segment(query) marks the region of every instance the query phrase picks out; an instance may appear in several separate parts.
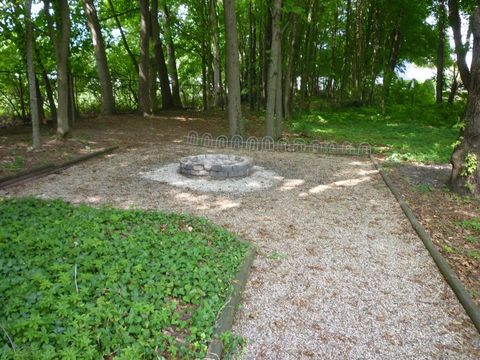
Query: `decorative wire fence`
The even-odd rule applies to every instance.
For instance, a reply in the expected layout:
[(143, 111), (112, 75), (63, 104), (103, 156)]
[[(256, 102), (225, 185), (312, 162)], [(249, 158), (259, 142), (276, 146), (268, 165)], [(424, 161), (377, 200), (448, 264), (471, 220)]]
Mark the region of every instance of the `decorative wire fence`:
[(367, 156), (372, 153), (372, 147), (366, 143), (356, 145), (346, 142), (339, 144), (335, 142), (323, 142), (316, 140), (309, 142), (301, 138), (294, 139), (290, 141), (282, 138), (276, 141), (270, 136), (259, 138), (252, 136), (245, 139), (239, 135), (235, 135), (230, 138), (224, 135), (214, 138), (211, 134), (207, 133), (200, 135), (195, 131), (191, 131), (184, 138), (184, 143), (189, 145), (216, 148), (221, 148), (242, 149), (254, 151), (300, 152), (345, 155)]

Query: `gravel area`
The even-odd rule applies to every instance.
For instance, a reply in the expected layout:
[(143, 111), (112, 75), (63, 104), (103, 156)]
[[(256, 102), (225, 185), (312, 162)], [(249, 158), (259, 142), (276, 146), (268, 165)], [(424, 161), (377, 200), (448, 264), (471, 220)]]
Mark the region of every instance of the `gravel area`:
[(259, 250), (234, 325), (234, 331), (248, 339), (243, 359), (306, 359), (310, 358), (341, 359), (420, 359), (435, 358), (480, 359), (480, 337), (451, 290), (443, 279), (420, 239), (416, 236), (395, 200), (369, 161), (355, 158), (294, 153), (238, 152), (252, 157), (257, 165), (274, 172), (284, 179), (268, 190), (238, 194), (203, 192), (175, 187), (141, 176), (164, 165), (175, 162), (182, 156), (198, 154), (206, 150), (193, 147), (167, 144), (134, 149), (114, 154), (73, 167), (63, 172), (0, 192), (0, 196), (37, 196), (45, 198), (62, 198), (68, 201), (184, 212), (205, 216), (255, 244)]
[(274, 171), (270, 171), (258, 166), (252, 167), (252, 175), (236, 179), (229, 179), (219, 180), (215, 179), (195, 178), (186, 177), (178, 172), (179, 163), (172, 163), (160, 167), (152, 171), (146, 173), (142, 175), (144, 178), (157, 181), (174, 186), (202, 192), (227, 193), (243, 193), (264, 190), (268, 189), (282, 181), (282, 177), (278, 176)]

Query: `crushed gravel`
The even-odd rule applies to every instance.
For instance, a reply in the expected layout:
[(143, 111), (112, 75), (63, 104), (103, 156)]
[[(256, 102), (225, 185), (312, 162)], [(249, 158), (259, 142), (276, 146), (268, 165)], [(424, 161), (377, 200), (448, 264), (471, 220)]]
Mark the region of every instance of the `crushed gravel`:
[(337, 359), (428, 359), (432, 358), (476, 359), (480, 357), (480, 337), (451, 290), (443, 279), (420, 239), (416, 236), (395, 200), (369, 161), (361, 159), (297, 153), (235, 152), (253, 157), (256, 164), (283, 177), (277, 186), (259, 192), (231, 193), (202, 192), (171, 186), (142, 176), (160, 166), (178, 161), (179, 157), (198, 153), (198, 148), (179, 145), (164, 144), (129, 150), (76, 166), (54, 175), (1, 192), (0, 196), (37, 196), (45, 198), (62, 198), (73, 203), (107, 204), (128, 208), (160, 209), (206, 216), (256, 245), (259, 250), (234, 325), (234, 331), (248, 340), (243, 359), (305, 359), (314, 358)]
[(169, 185), (201, 192), (230, 193), (242, 193), (265, 190), (270, 188), (280, 182), (282, 178), (272, 171), (267, 170), (262, 167), (256, 166), (252, 167), (252, 173), (250, 176), (238, 178), (230, 178), (222, 180), (199, 178), (193, 178), (187, 177), (179, 173), (178, 168), (178, 163), (172, 163), (160, 167), (152, 171), (146, 173), (142, 175), (144, 178), (161, 182)]

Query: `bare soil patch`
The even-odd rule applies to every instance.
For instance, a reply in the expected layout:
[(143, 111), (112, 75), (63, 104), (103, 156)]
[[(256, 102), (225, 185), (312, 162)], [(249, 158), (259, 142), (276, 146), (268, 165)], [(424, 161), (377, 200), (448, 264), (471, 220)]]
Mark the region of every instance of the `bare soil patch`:
[(0, 177), (9, 175), (43, 165), (51, 163), (57, 164), (75, 157), (100, 150), (117, 144), (123, 148), (140, 147), (167, 139), (180, 141), (191, 129), (202, 133), (207, 132), (217, 135), (224, 134), (226, 129), (226, 123), (223, 112), (213, 111), (206, 112), (194, 111), (168, 111), (154, 116), (144, 117), (137, 115), (127, 115), (86, 117), (79, 120), (70, 137), (66, 139), (57, 139), (54, 129), (46, 127), (42, 128), (42, 149), (30, 152), (31, 140), (31, 129), (27, 126), (19, 126), (7, 129), (0, 129)]

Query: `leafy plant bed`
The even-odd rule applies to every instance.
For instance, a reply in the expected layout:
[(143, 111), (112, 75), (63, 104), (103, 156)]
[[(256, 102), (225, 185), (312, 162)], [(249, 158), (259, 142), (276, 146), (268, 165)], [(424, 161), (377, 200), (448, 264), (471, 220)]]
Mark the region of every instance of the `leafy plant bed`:
[(11, 199), (0, 202), (0, 358), (11, 359), (38, 358), (88, 359), (97, 358), (113, 359), (166, 358), (200, 358), (205, 355), (217, 315), (230, 294), (230, 284), (248, 247), (231, 234), (204, 219), (181, 215), (142, 211), (105, 208), (96, 209), (83, 205), (76, 207), (60, 201), (45, 201), (34, 199)]

